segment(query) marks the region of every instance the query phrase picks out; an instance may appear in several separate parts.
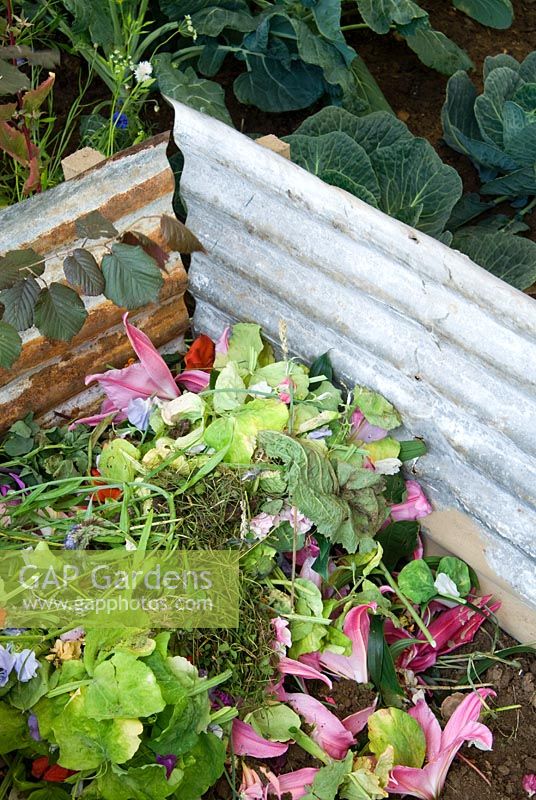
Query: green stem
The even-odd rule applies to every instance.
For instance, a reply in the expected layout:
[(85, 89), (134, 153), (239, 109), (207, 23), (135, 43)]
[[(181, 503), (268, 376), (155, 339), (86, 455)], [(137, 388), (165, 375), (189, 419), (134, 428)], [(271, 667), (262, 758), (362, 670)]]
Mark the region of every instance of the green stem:
[(340, 30), (344, 32), (345, 31), (355, 30), (366, 29), (370, 27), (365, 23), (355, 23), (357, 24), (352, 24), (344, 26), (341, 26)]
[(394, 591), (407, 611), (423, 634), (427, 642), (434, 648), (437, 646), (435, 641), (421, 618), (417, 613), (412, 605), (401, 591), (396, 582), (391, 575), (389, 571), (382, 561), (379, 566), (379, 567), (387, 582)]
[(132, 55), (134, 62), (139, 62), (144, 54), (153, 42), (162, 36), (166, 35), (168, 32), (177, 31), (178, 27), (176, 22), (171, 22), (161, 26), (161, 27), (149, 34), (137, 45), (135, 50)]
[(331, 760), (317, 743), (312, 740), (309, 736), (299, 729), (295, 727), (290, 727), (289, 732), (296, 744), (312, 756), (328, 766), (331, 762)]
[(529, 204), (517, 214), (518, 217), (522, 217), (529, 213), (536, 205), (536, 195)]

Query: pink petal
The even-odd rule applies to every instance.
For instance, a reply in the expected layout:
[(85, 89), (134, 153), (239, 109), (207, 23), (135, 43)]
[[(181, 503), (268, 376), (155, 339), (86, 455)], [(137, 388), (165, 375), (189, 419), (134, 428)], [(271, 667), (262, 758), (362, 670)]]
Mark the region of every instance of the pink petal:
[(290, 794), (292, 800), (299, 800), (307, 794), (319, 770), (316, 768), (303, 768), (292, 772), (277, 776), (264, 768), (263, 771), (269, 782), (269, 793), (277, 795), (279, 799)]
[(232, 724), (231, 739), (234, 755), (247, 755), (258, 758), (270, 758), (282, 755), (288, 751), (288, 744), (276, 742), (272, 742), (263, 738), (247, 723), (235, 718)]
[[(477, 722), (484, 707), (481, 701), (491, 696), (496, 696), (496, 694), (492, 689), (484, 688), (473, 692), (464, 699), (456, 709), (448, 721), (443, 732), (442, 741), (442, 747), (447, 747), (455, 741), (462, 738), (464, 742), (467, 738), (470, 723)], [(490, 740), (485, 738), (484, 745)]]
[(415, 706), (409, 710), (409, 714), (419, 723), (425, 735), (426, 741), (426, 756), (428, 761), (434, 761), (438, 756), (442, 746), (442, 731), (439, 722), (424, 700), (419, 700)]
[(108, 370), (107, 372), (88, 375), (85, 379), (86, 385), (97, 380), (101, 387), (115, 407), (122, 410), (126, 409), (131, 400), (139, 398), (145, 399), (153, 395), (157, 395), (159, 387), (154, 382), (141, 363), (135, 363), (124, 368)]
[(369, 717), (374, 713), (379, 699), (377, 697), (372, 705), (350, 715), (343, 719), (342, 723), (345, 728), (355, 736), (365, 728), (368, 722)]
[(231, 333), (231, 327), (227, 326), (222, 333), (218, 339), (215, 344), (215, 352), (218, 353), (225, 354), (228, 352), (230, 335)]
[(151, 378), (154, 384), (158, 387), (157, 396), (163, 399), (173, 399), (181, 394), (178, 390), (173, 377), (167, 365), (147, 335), (132, 325), (128, 321), (128, 313), (125, 313), (123, 320), (129, 340), (145, 371)]
[(320, 654), (320, 662), (328, 670), (342, 677), (361, 683), (366, 683), (368, 679), (367, 656), (368, 640), (370, 628), (370, 621), (367, 610), (376, 608), (376, 604), (371, 603), (352, 608), (347, 614), (343, 627), (343, 632), (352, 640), (352, 652), (350, 656), (346, 656), (326, 651)]
[(330, 679), (318, 670), (299, 661), (284, 656), (279, 659), (278, 668), (279, 672), (283, 675), (291, 675), (308, 679), (314, 679), (319, 680), (326, 684), (331, 690), (332, 686), (332, 683)]
[(312, 582), (316, 586), (320, 589), (322, 584), (322, 578), (319, 573), (312, 569), (312, 566), (316, 560), (316, 556), (310, 556), (304, 560), (299, 574), (300, 578), (306, 579)]
[(528, 773), (523, 778), (522, 785), (525, 792), (527, 792), (529, 798), (532, 798), (536, 793), (536, 774), (532, 773)]
[(392, 519), (396, 521), (407, 520), (415, 520), (428, 515), (432, 512), (432, 508), (419, 484), (415, 481), (410, 480), (406, 481), (407, 499), (403, 503), (395, 504), (390, 507), (390, 515)]
[(250, 768), (244, 763), (242, 765), (242, 779), (239, 791), (239, 796), (242, 798), (248, 798), (248, 800), (262, 800), (266, 795), (265, 790), (258, 774), (255, 770)]
[(275, 631), (275, 638), (274, 649), (279, 652), (285, 652), (285, 648), (290, 648), (292, 644), (291, 634), (289, 628), (289, 621), (281, 617), (277, 617), (271, 620), (271, 624)]
[(188, 391), (195, 393), (199, 393), (207, 389), (210, 382), (210, 375), (207, 373), (201, 370), (192, 369), (183, 371), (177, 378), (177, 382)]
[(310, 725), (314, 726), (311, 737), (328, 755), (337, 760), (341, 760), (345, 758), (349, 748), (354, 742), (353, 736), (343, 725), (340, 720), (319, 701), (308, 695), (301, 693), (287, 693), (286, 702)]
[(428, 770), (428, 765), (422, 769), (404, 766), (397, 766), (391, 771), (390, 780), (388, 784), (387, 789), (390, 794), (399, 794), (403, 795), (407, 794), (422, 800), (437, 800), (438, 795), (435, 777), (432, 770)]

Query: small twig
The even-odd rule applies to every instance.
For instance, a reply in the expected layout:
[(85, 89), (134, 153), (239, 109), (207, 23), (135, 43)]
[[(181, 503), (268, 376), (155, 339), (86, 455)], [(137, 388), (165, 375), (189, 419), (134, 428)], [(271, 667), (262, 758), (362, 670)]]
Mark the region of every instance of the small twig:
[(487, 785), (491, 787), (491, 783), (489, 780), (474, 763), (460, 753), (458, 752), (456, 757), (465, 763), (479, 775), (487, 784)]

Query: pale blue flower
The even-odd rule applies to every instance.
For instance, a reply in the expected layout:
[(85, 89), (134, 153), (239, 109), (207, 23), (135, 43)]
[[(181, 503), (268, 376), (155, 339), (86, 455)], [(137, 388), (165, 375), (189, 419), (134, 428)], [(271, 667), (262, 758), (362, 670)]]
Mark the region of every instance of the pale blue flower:
[(4, 687), (8, 681), (11, 673), (15, 664), (15, 658), (10, 649), (0, 645), (0, 688)]
[(18, 678), (24, 684), (36, 676), (37, 670), (40, 666), (40, 664), (32, 650), (28, 649), (24, 649), (19, 653), (15, 654), (14, 668)]
[(143, 431), (147, 430), (154, 403), (151, 397), (145, 399), (140, 397), (140, 398), (131, 399), (128, 404), (127, 411), (127, 416), (130, 423), (140, 430)]

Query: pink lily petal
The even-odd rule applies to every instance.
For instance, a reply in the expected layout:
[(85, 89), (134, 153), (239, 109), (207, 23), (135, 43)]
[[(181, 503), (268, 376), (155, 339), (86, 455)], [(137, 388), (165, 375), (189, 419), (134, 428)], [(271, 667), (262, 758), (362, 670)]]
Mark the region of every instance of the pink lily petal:
[(154, 382), (141, 363), (135, 363), (121, 369), (113, 369), (106, 372), (88, 375), (85, 380), (86, 385), (92, 382), (97, 381), (115, 407), (122, 410), (126, 409), (131, 400), (139, 398), (145, 399), (158, 394), (158, 385)]
[(308, 794), (319, 768), (304, 768), (288, 773), (277, 776), (264, 768), (262, 770), (269, 782), (268, 792), (271, 794), (276, 794), (279, 800), (283, 797), (291, 796), (291, 800), (298, 800)]
[(243, 763), (242, 766), (242, 779), (239, 791), (240, 798), (247, 798), (247, 800), (263, 800), (266, 796), (266, 791), (257, 772)]
[(345, 758), (349, 748), (354, 742), (353, 736), (343, 725), (341, 721), (318, 700), (308, 695), (301, 693), (287, 693), (286, 702), (310, 725), (315, 727), (310, 736), (328, 755), (337, 760), (341, 760)]
[(218, 339), (215, 344), (215, 352), (218, 353), (225, 354), (228, 352), (230, 335), (231, 333), (231, 327), (227, 326), (222, 333)]
[(298, 660), (302, 663), (307, 665), (315, 669), (320, 670), (321, 666), (320, 661), (320, 652), (314, 652), (300, 655)]
[(177, 378), (177, 382), (188, 391), (195, 393), (199, 393), (207, 389), (210, 382), (210, 375), (202, 370), (191, 369), (183, 371)]
[(420, 700), (409, 711), (410, 716), (417, 720), (424, 732), (426, 741), (426, 757), (428, 761), (435, 761), (441, 751), (442, 743), (442, 732), (441, 727), (437, 719), (427, 704), (424, 700)]
[(320, 589), (322, 584), (322, 578), (319, 573), (312, 569), (312, 566), (316, 560), (316, 556), (311, 556), (304, 560), (299, 574), (300, 578), (306, 579), (312, 582), (316, 586)]
[(529, 798), (532, 798), (536, 793), (536, 774), (532, 773), (528, 773), (523, 777), (522, 786), (524, 790), (528, 795)]
[(180, 394), (175, 383), (173, 376), (164, 360), (158, 352), (147, 335), (132, 325), (128, 321), (128, 313), (125, 313), (123, 320), (129, 340), (142, 366), (153, 382), (158, 387), (157, 396), (161, 398), (170, 400), (176, 398)]
[[(432, 648), (427, 642), (410, 649), (404, 653), (400, 661), (401, 666), (410, 669), (417, 674), (424, 671), (435, 664), (438, 656), (448, 653), (466, 644), (472, 642), (477, 632), (488, 616), (496, 611), (500, 606), (498, 602), (488, 605), (491, 595), (480, 598), (472, 599), (472, 603), (482, 609), (483, 613), (479, 613), (466, 606), (457, 605), (453, 608), (438, 614), (428, 627), (431, 634), (436, 643), (436, 648)], [(391, 629), (386, 624), (386, 631)]]
[(255, 731), (251, 725), (236, 718), (232, 722), (231, 740), (234, 754), (239, 755), (247, 755), (258, 758), (270, 758), (282, 755), (288, 751), (288, 744), (276, 742), (272, 742), (262, 737)]
[(392, 770), (387, 790), (393, 794), (409, 794), (423, 800), (438, 800), (444, 785), (448, 771), (458, 751), (464, 742), (474, 742), (486, 749), (491, 749), (492, 741), (491, 731), (478, 720), (482, 707), (482, 699), (495, 694), (491, 689), (481, 689), (467, 696), (458, 707), (450, 719), (442, 733), (438, 732), (439, 724), (432, 722), (433, 713), (427, 708), (424, 700), (419, 701), (409, 713), (422, 725), (427, 741), (427, 762), (423, 768), (397, 766)]
[(351, 733), (355, 736), (355, 735), (359, 733), (366, 727), (369, 718), (374, 712), (377, 706), (378, 701), (378, 697), (377, 697), (372, 705), (350, 715), (344, 718), (342, 721), (343, 726)]
[(299, 661), (284, 656), (279, 659), (278, 668), (279, 672), (283, 675), (291, 675), (308, 679), (319, 680), (326, 684), (331, 690), (332, 686), (332, 683), (330, 679), (318, 670)]
[(350, 656), (346, 656), (325, 651), (320, 654), (320, 663), (331, 672), (345, 678), (361, 683), (366, 683), (368, 679), (367, 653), (370, 622), (368, 610), (376, 608), (376, 604), (370, 603), (352, 608), (347, 614), (343, 627), (343, 632), (352, 640), (352, 652)]
[[(484, 707), (482, 701), (491, 696), (493, 697), (497, 695), (492, 689), (484, 688), (476, 691), (466, 697), (456, 709), (448, 721), (443, 732), (442, 741), (442, 746), (448, 746), (459, 738), (464, 732), (470, 723), (478, 722), (478, 719)], [(484, 736), (483, 743), (487, 750), (492, 748), (487, 747), (488, 741), (491, 746), (491, 740)], [(490, 731), (484, 726), (480, 726), (483, 728), (491, 735)], [(480, 731), (475, 738), (484, 732)], [(468, 740), (472, 740), (471, 736)]]
[(277, 617), (271, 620), (271, 624), (275, 632), (275, 640), (272, 645), (274, 650), (283, 654), (286, 652), (286, 648), (290, 648), (292, 644), (291, 634), (289, 628), (289, 621), (281, 617)]
[(420, 485), (415, 481), (410, 480), (405, 482), (407, 491), (407, 499), (403, 503), (395, 504), (390, 507), (390, 516), (394, 521), (409, 520), (415, 520), (421, 518), (430, 514), (433, 510)]

